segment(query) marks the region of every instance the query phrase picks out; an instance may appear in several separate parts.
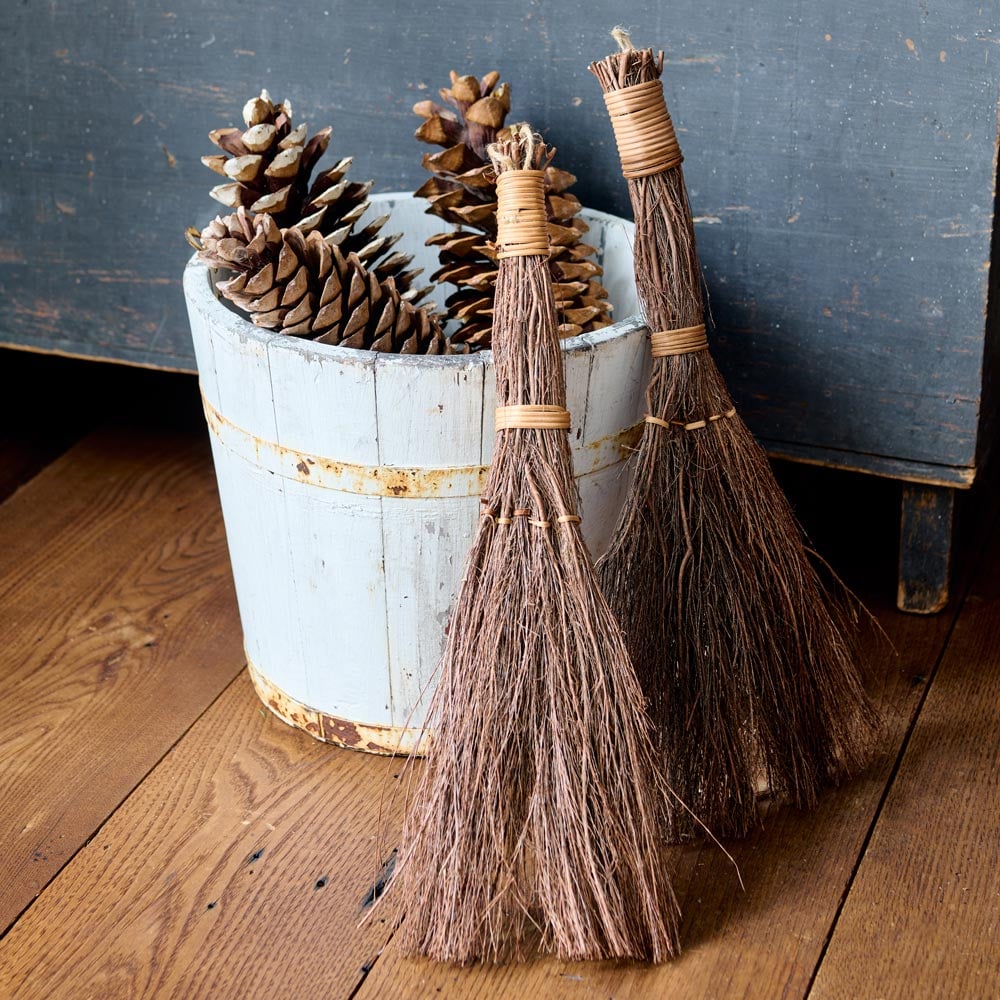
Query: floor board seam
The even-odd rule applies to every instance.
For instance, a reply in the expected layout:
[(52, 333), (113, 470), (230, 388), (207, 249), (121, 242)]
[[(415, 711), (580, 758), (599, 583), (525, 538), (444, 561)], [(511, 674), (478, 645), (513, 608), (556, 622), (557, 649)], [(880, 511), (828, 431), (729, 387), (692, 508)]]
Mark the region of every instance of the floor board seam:
[(386, 948), (388, 948), (402, 922), (402, 916), (396, 922), (388, 936), (369, 963), (362, 967), (361, 976), (345, 1000), (355, 1000), (365, 983), (368, 977), (374, 969), (380, 959)]
[(4, 941), (10, 932), (15, 929), (20, 921), (30, 910), (40, 898), (43, 893), (51, 887), (77, 856), (97, 838), (106, 826), (130, 800), (154, 771), (158, 768), (203, 717), (232, 686), (238, 682), (246, 667), (245, 661), (230, 681), (220, 690), (166, 749), (156, 761), (137, 779), (135, 783), (86, 839), (53, 873), (32, 899), (18, 912), (7, 926), (0, 929), (0, 945)]
[[(951, 622), (925, 684), (921, 696), (908, 724), (889, 775), (886, 780), (871, 820), (831, 922), (803, 995), (804, 1000), (811, 996), (817, 977), (825, 959), (841, 917), (879, 821), (887, 799), (904, 759), (917, 723), (946, 654), (970, 593), (984, 566), (986, 545), (983, 545), (974, 560), (957, 601)], [(1000, 510), (995, 510), (990, 517), (986, 537), (990, 538), (1000, 523)]]

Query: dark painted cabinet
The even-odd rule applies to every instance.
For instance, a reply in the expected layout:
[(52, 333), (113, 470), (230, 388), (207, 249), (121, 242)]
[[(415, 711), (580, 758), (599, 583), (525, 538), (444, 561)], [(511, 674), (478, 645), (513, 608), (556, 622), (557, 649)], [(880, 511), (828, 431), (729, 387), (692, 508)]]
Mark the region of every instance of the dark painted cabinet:
[[(904, 479), (903, 604), (928, 611), (942, 600), (952, 489), (970, 486), (991, 442), (991, 366), (997, 350), (996, 296), (990, 297), (995, 206), (1000, 9), (969, 0), (829, 4), (820, 0), (719, 5), (641, 0), (622, 13), (637, 41), (666, 49), (666, 93), (681, 138), (715, 327), (714, 348), (749, 423), (775, 455)], [(354, 176), (375, 178), (378, 190), (414, 187), (423, 179), (410, 106), (445, 82), (449, 68), (480, 73), (496, 67), (512, 82), (515, 115), (547, 131), (585, 204), (623, 214), (629, 210), (598, 88), (585, 66), (608, 49), (609, 7), (587, 0), (572, 9), (545, 2), (401, 4), (309, 0), (285, 7), (220, 2), (47, 4), (26, 0), (0, 9), (0, 118), (4, 140), (0, 202), (0, 343), (158, 367), (194, 368), (180, 287), (186, 225), (210, 218), (213, 176), (199, 164), (209, 128), (237, 122), (243, 100), (265, 86), (313, 126), (334, 125), (331, 153), (355, 156)]]

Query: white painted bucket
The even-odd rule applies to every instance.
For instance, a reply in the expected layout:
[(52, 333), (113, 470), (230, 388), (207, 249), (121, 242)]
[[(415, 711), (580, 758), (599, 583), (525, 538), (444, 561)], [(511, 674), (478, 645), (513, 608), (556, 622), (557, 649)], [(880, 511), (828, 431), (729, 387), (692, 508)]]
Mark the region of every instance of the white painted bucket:
[[(398, 356), (323, 345), (257, 328), (215, 297), (209, 270), (193, 258), (185, 271), (184, 284), (251, 676), (261, 699), (275, 714), (319, 739), (371, 752), (411, 751), (419, 737), (451, 604), (479, 515), (479, 494), (492, 451), (494, 391), (491, 353), (453, 357)], [(637, 438), (648, 353), (645, 331), (638, 318), (631, 257), (632, 224), (611, 216), (585, 211), (589, 241), (598, 248), (615, 317), (629, 317), (608, 328), (564, 341), (570, 431), (585, 537), (596, 557), (606, 545), (623, 498), (625, 451)], [(386, 230), (406, 233), (399, 247), (414, 254), (427, 275), (437, 267), (434, 251), (422, 245), (442, 224), (407, 193), (375, 196), (371, 212), (393, 214)]]

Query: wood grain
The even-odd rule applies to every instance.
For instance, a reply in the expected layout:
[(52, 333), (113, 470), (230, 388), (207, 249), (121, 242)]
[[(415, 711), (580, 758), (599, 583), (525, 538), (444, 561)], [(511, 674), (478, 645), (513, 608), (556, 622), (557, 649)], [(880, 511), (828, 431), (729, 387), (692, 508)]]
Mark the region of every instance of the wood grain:
[[(748, 423), (762, 438), (820, 448), (864, 468), (878, 455), (967, 470), (975, 464), (984, 331), (991, 233), (995, 228), (997, 30), (993, 6), (974, 0), (924, 5), (888, 0), (857, 10), (846, 5), (737, 6), (721, 19), (710, 3), (637, 0), (628, 10), (636, 42), (666, 48), (666, 97), (681, 140), (717, 333), (714, 346)], [(5, 223), (0, 236), (0, 342), (190, 369), (193, 363), (180, 288), (185, 224), (205, 224), (220, 207), (207, 196), (215, 177), (199, 164), (210, 128), (238, 124), (241, 104), (261, 87), (260, 60), (273, 67), (276, 99), (288, 98), (311, 130), (333, 124), (333, 145), (325, 162), (353, 155), (353, 180), (375, 179), (378, 190), (411, 190), (424, 180), (411, 105), (447, 82), (447, 69), (477, 73), (496, 67), (512, 82), (513, 117), (529, 117), (558, 148), (558, 162), (581, 178), (573, 191), (586, 205), (627, 215), (627, 197), (606, 112), (585, 66), (610, 51), (607, 5), (585, 0), (573, 9), (581, 30), (567, 35), (558, 14), (524, 0), (498, 0), (489, 6), (439, 0), (434, 21), (449, 28), (443, 45), (430, 42), (424, 9), (394, 2), (373, 32), (367, 7), (345, 0), (310, 0), (289, 6), (276, 33), (269, 8), (183, 0), (149, 13), (124, 0), (99, 0), (93, 5), (56, 4), (39, 17), (32, 3), (0, 6), (0, 73), (7, 98), (0, 121), (14, 139), (5, 165)], [(119, 238), (139, 220), (155, 238), (137, 255), (134, 240)], [(998, 354), (996, 304), (988, 361)]]
[[(466, 997), (804, 997), (846, 894), (850, 893), (815, 987), (816, 996), (875, 996), (859, 968), (876, 955), (885, 996), (898, 983), (952, 983), (963, 997), (997, 993), (995, 911), (997, 850), (991, 818), (997, 814), (996, 629), (1000, 574), (992, 570), (965, 604), (933, 619), (897, 614), (888, 605), (893, 567), (870, 562), (895, 508), (895, 491), (883, 481), (832, 496), (821, 472), (785, 468), (809, 526), (818, 510), (821, 547), (886, 595), (876, 614), (901, 655), (872, 644), (872, 686), (890, 716), (883, 751), (868, 775), (824, 799), (813, 815), (777, 808), (766, 816), (765, 829), (733, 849), (748, 889), (741, 893), (732, 868), (716, 849), (687, 847), (670, 859), (686, 916), (681, 960), (662, 969), (539, 961), (525, 966), (460, 970), (402, 959), (392, 946), (393, 902), (358, 928), (359, 905), (398, 833), (402, 806), (395, 779), (402, 764), (327, 747), (279, 723), (259, 705), (245, 676), (238, 676), (171, 749), (181, 704), (194, 716), (241, 661), (212, 479), (204, 448), (182, 434), (116, 432), (89, 436), (0, 508), (0, 585), (4, 586), (3, 627), (15, 646), (0, 655), (6, 697), (0, 710), (0, 858), (16, 857), (12, 882), (34, 893), (24, 869), (50, 864), (58, 874), (0, 942), (0, 996), (63, 998), (328, 996), (373, 998)], [(960, 608), (962, 612), (884, 811), (853, 891), (851, 879), (905, 736)], [(18, 863), (23, 836), (52, 850), (51, 858)], [(154, 768), (116, 811), (119, 800), (157, 758)], [(863, 523), (829, 513), (863, 508)], [(995, 535), (984, 565), (999, 561)], [(999, 493), (977, 491), (986, 508)], [(989, 534), (984, 526), (971, 533), (974, 545)]]
[(765, 816), (765, 828), (742, 843), (726, 845), (738, 863), (747, 891), (741, 891), (733, 868), (718, 849), (691, 847), (673, 853), (674, 883), (685, 916), (682, 931), (683, 953), (678, 961), (658, 968), (605, 964), (565, 964), (550, 959), (498, 969), (478, 967), (462, 970), (401, 958), (391, 942), (358, 992), (359, 1000), (434, 997), (494, 998), (535, 996), (578, 1000), (633, 996), (720, 997), (804, 997), (871, 823), (903, 738), (919, 702), (924, 678), (928, 676), (947, 638), (952, 616), (923, 619), (902, 615), (882, 605), (877, 616), (900, 655), (874, 640), (871, 649), (874, 690), (888, 718), (882, 752), (872, 768), (858, 780), (824, 797), (817, 811), (807, 815), (788, 808), (772, 810)]
[(5, 638), (0, 654), (0, 799), (0, 934), (11, 923), (243, 666), (243, 658), (224, 535), (204, 434), (108, 430), (88, 436), (0, 507), (0, 630)]
[(886, 1000), (922, 996), (966, 998), (1000, 996), (1000, 935), (996, 921), (1000, 903), (1000, 782), (1000, 534), (995, 529), (983, 564), (926, 699), (811, 992), (810, 1000), (877, 996)]
[(360, 905), (380, 868), (379, 829), (392, 839), (398, 825), (399, 798), (394, 794), (401, 762), (330, 747), (284, 725), (261, 708), (244, 673), (238, 678), (81, 852), (0, 945), (0, 988), (21, 999), (97, 997), (107, 1000), (208, 997), (243, 998), (314, 996), (346, 997), (387, 936), (390, 911), (380, 909), (359, 929)]
[(818, 447), (812, 445), (761, 438), (760, 442), (771, 458), (912, 482), (966, 489), (972, 485), (977, 475), (977, 466), (968, 466), (927, 463), (881, 455), (847, 451), (843, 449)]

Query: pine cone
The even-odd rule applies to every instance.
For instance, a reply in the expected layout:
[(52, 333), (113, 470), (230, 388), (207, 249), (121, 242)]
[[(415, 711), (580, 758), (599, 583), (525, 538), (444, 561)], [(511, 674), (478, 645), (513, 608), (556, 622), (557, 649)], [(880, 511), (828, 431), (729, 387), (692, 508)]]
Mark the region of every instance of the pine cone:
[[(461, 323), (451, 338), (454, 343), (467, 343), (474, 348), (489, 346), (497, 265), (492, 243), (496, 235), (496, 188), (486, 149), (502, 131), (510, 109), (509, 84), (500, 83), (497, 71), (478, 79), (452, 72), (450, 88), (440, 90), (442, 99), (452, 110), (429, 100), (416, 103), (413, 111), (425, 119), (414, 135), (419, 140), (444, 147), (442, 152), (424, 154), (423, 166), (433, 174), (415, 193), (431, 202), (428, 211), (459, 227), (431, 238), (427, 244), (437, 246), (442, 267), (431, 277), (433, 281), (450, 282), (460, 288), (446, 300), (447, 317)], [(609, 325), (611, 309), (607, 292), (596, 279), (604, 272), (591, 258), (596, 249), (580, 241), (589, 228), (579, 216), (580, 201), (566, 191), (577, 179), (569, 173), (551, 166), (546, 169), (546, 201), (550, 223), (551, 263), (561, 336), (571, 336)]]
[(444, 336), (437, 318), (426, 308), (418, 307), (417, 301), (425, 293), (400, 291), (392, 274), (387, 274), (384, 262), (369, 268), (357, 253), (345, 254), (316, 230), (305, 233), (295, 226), (281, 231), (271, 215), (263, 214), (251, 217), (242, 206), (232, 216), (216, 219), (199, 235), (189, 234), (189, 241), (199, 250), (199, 258), (212, 267), (235, 271), (237, 275), (216, 285), (221, 294), (249, 315), (255, 325), (293, 335), (347, 347), (405, 354), (437, 354), (458, 353)]
[[(210, 190), (213, 198), (231, 208), (243, 207), (256, 214), (271, 214), (280, 229), (294, 226), (304, 233), (317, 229), (329, 243), (337, 245), (345, 257), (356, 252), (365, 262), (387, 254), (402, 234), (387, 236), (378, 235), (389, 218), (388, 214), (375, 219), (359, 231), (354, 228), (369, 206), (367, 198), (374, 182), (357, 183), (346, 180), (353, 159), (345, 157), (310, 181), (314, 168), (329, 146), (332, 129), (328, 126), (307, 140), (307, 125), (293, 126), (291, 106), (287, 100), (276, 106), (265, 89), (260, 96), (249, 100), (242, 110), (247, 129), (225, 128), (213, 131), (208, 136), (224, 153), (202, 157), (202, 163), (231, 180)], [(386, 257), (381, 266), (386, 274), (394, 274), (399, 291), (407, 291), (419, 271), (405, 272), (414, 256), (398, 253)]]

